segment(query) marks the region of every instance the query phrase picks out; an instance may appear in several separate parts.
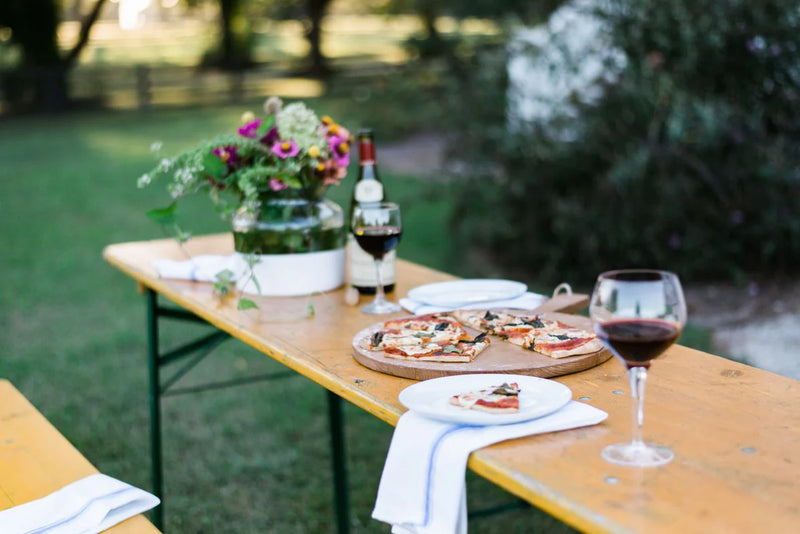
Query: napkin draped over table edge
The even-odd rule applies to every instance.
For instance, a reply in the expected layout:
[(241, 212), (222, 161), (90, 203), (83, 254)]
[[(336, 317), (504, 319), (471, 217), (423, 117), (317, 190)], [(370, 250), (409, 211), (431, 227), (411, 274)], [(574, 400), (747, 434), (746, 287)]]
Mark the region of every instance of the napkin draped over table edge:
[(152, 509), (160, 503), (159, 498), (145, 491), (103, 474), (94, 474), (72, 483), (42, 498), (7, 509), (0, 512), (0, 530), (5, 534), (96, 534), (110, 528), (124, 520)]
[(393, 533), (431, 534), (467, 533), (465, 476), (467, 460), (471, 452), (497, 442), (529, 435), (552, 432), (597, 424), (606, 419), (609, 414), (590, 405), (571, 400), (566, 406), (551, 414), (525, 422), (503, 425), (477, 426), (439, 422), (411, 411), (405, 413), (400, 419), (394, 432), (381, 478), (372, 518), (393, 525)]

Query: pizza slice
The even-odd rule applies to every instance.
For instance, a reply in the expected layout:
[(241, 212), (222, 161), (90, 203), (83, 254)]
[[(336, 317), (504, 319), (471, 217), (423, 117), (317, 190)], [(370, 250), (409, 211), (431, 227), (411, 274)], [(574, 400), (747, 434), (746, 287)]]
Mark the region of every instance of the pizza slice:
[(556, 359), (572, 356), (589, 354), (600, 351), (604, 348), (603, 344), (597, 338), (595, 334), (576, 328), (569, 327), (563, 328), (554, 328), (539, 334), (535, 338), (531, 349)]
[(406, 346), (421, 347), (434, 343), (445, 345), (457, 342), (463, 339), (469, 339), (469, 335), (458, 322), (450, 318), (431, 315), (427, 315), (387, 321), (383, 323), (381, 328), (374, 332), (369, 339), (369, 343), (364, 346), (367, 350), (376, 351), (384, 350), (388, 347)]
[(489, 339), (484, 332), (472, 339), (463, 339), (452, 342), (429, 342), (422, 345), (392, 345), (383, 347), (383, 355), (389, 358), (420, 361), (459, 363), (467, 363), (473, 361), (490, 343)]
[(460, 322), (475, 329), (485, 331), (494, 335), (501, 335), (504, 328), (512, 326), (520, 326), (540, 320), (538, 315), (519, 315), (506, 312), (489, 310), (455, 310), (449, 314)]
[(499, 386), (493, 386), (476, 391), (467, 392), (455, 395), (450, 398), (450, 403), (465, 409), (470, 409), (492, 413), (514, 413), (519, 411), (519, 397), (520, 389), (517, 382), (505, 383)]
[(457, 319), (472, 327), (500, 337), (511, 343), (527, 349), (532, 347), (535, 337), (546, 330), (555, 327), (556, 322), (544, 319), (539, 315), (524, 315), (498, 311), (486, 310), (457, 310), (451, 314)]

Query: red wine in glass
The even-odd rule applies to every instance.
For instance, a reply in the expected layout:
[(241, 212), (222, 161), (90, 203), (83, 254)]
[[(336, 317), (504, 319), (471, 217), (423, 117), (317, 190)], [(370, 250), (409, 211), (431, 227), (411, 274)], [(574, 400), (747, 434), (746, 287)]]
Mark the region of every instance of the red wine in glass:
[(686, 320), (686, 306), (680, 281), (674, 273), (656, 270), (632, 269), (605, 272), (599, 275), (590, 301), (590, 315), (594, 329), (599, 338), (627, 368), (631, 389), (633, 438), (630, 442), (607, 445), (602, 452), (602, 458), (618, 465), (645, 467), (662, 465), (674, 459), (674, 453), (666, 446), (643, 442), (642, 431), (644, 416), (644, 394), (647, 375), (651, 362), (667, 350), (678, 338)]
[(397, 303), (388, 301), (385, 297), (381, 275), (381, 263), (386, 253), (398, 246), (402, 233), (402, 220), (399, 205), (388, 202), (362, 203), (354, 207), (351, 222), (351, 230), (359, 246), (375, 259), (376, 279), (376, 290), (373, 302), (360, 308), (364, 313), (381, 314), (398, 312), (402, 309)]
[(597, 325), (597, 335), (610, 349), (615, 356), (621, 360), (629, 369), (636, 366), (649, 367), (651, 361), (661, 354), (679, 338), (680, 330), (677, 325), (671, 322), (654, 319), (623, 319), (608, 321)]
[(354, 235), (360, 247), (375, 258), (383, 259), (384, 255), (395, 248), (399, 243), (402, 232), (401, 228), (394, 226), (364, 226)]

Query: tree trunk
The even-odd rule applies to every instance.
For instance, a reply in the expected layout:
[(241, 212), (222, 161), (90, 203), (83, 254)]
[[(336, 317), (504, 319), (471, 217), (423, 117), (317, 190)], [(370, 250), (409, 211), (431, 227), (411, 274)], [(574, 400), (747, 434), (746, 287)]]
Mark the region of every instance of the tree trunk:
[(309, 70), (311, 74), (318, 75), (324, 75), (329, 74), (331, 70), (328, 64), (327, 59), (322, 52), (321, 47), (321, 25), (331, 0), (307, 0), (307, 11), (309, 19), (309, 28), (305, 35), (310, 45), (309, 60)]
[(78, 41), (64, 58), (60, 57), (56, 35), (60, 17), (57, 0), (3, 0), (4, 4), (0, 9), (0, 25), (6, 25), (12, 29), (12, 39), (21, 47), (22, 57), (19, 67), (3, 79), (5, 92), (11, 106), (20, 109), (29, 108), (40, 111), (57, 111), (65, 108), (69, 100), (68, 87), (68, 73), (88, 41), (90, 29), (99, 17), (102, 8), (107, 0), (97, 0), (91, 12), (82, 22)]
[(220, 53), (221, 53), (220, 62), (221, 66), (232, 68), (235, 63), (235, 52), (234, 37), (232, 27), (232, 22), (238, 2), (238, 0), (220, 0), (220, 28), (221, 32)]
[(248, 67), (251, 63), (249, 45), (247, 41), (247, 35), (238, 35), (234, 29), (236, 19), (240, 14), (242, 0), (219, 0), (220, 8), (220, 39), (218, 53), (212, 58), (211, 63), (227, 70), (240, 70)]
[(93, 7), (91, 12), (82, 20), (78, 40), (63, 61), (67, 69), (71, 68), (75, 63), (88, 42), (90, 33), (92, 27), (99, 17), (106, 0), (97, 0)]

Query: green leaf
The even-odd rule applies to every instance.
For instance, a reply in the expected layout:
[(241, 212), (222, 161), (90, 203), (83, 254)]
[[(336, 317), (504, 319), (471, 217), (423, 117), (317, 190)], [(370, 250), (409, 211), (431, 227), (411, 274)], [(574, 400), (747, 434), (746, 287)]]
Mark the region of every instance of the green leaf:
[(285, 174), (281, 176), (282, 181), (287, 184), (291, 188), (297, 189), (302, 187), (302, 183), (296, 176)]
[(146, 212), (146, 216), (150, 219), (161, 224), (171, 224), (175, 222), (175, 217), (177, 206), (178, 205), (174, 202), (167, 207), (152, 209)]
[(262, 122), (259, 126), (257, 130), (257, 134), (259, 139), (264, 136), (265, 136), (268, 131), (273, 127), (274, 123), (274, 116), (270, 116)]
[(175, 228), (175, 238), (181, 243), (185, 243), (189, 241), (192, 237), (190, 233), (183, 230), (176, 225)]
[(216, 273), (215, 277), (219, 282), (228, 284), (232, 283), (234, 274), (230, 269), (225, 269)]
[(230, 287), (227, 283), (215, 282), (213, 285), (213, 291), (215, 295), (222, 297), (228, 295)]
[(258, 305), (253, 301), (249, 299), (240, 298), (237, 305), (237, 310), (243, 311), (250, 309), (258, 309)]
[(227, 173), (227, 165), (217, 156), (210, 152), (203, 155), (202, 164), (205, 172), (209, 174), (213, 178), (217, 180), (221, 179)]

